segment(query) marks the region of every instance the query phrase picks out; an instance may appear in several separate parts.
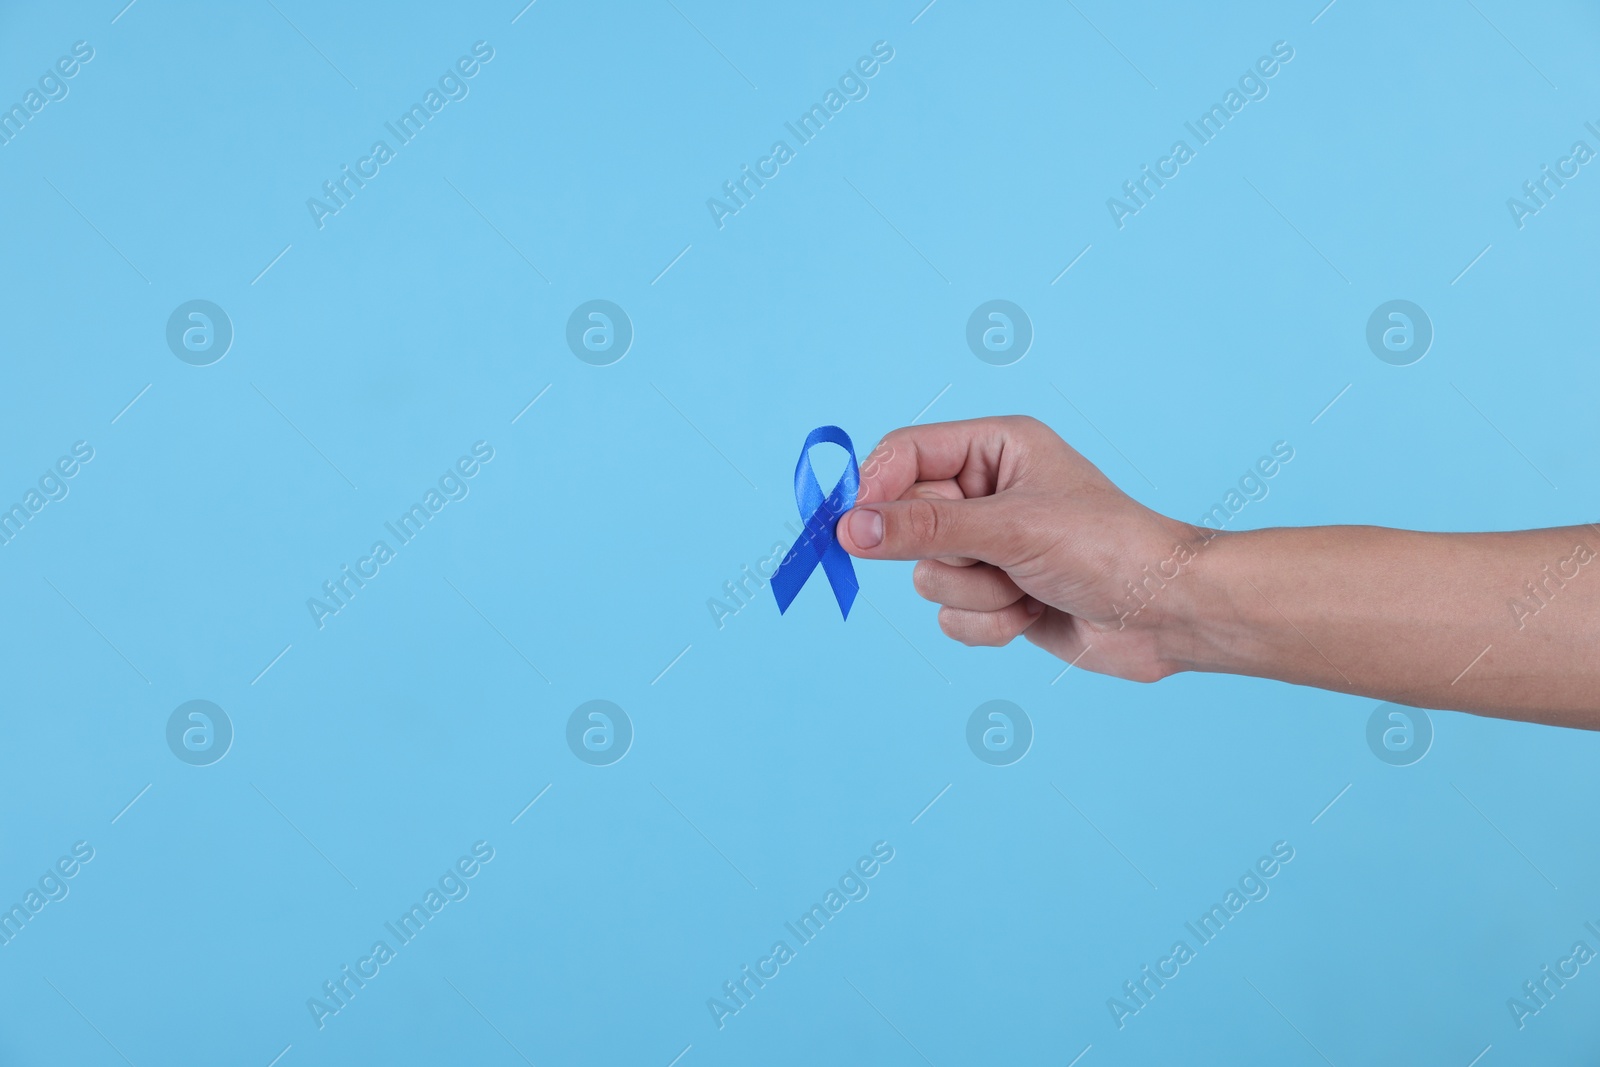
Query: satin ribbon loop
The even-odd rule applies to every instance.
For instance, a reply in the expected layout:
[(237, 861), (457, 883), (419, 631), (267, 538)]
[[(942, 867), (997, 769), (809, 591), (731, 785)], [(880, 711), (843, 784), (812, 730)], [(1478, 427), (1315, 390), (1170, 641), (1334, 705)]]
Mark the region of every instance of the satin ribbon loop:
[[(840, 517), (854, 506), (859, 488), (859, 468), (850, 437), (837, 426), (824, 426), (815, 429), (807, 436), (795, 468), (794, 489), (803, 531), (772, 576), (771, 583), (781, 614), (785, 612), (820, 563), (846, 620), (859, 588), (851, 558), (837, 540), (836, 525)], [(811, 465), (809, 454), (811, 448), (820, 443), (833, 443), (847, 452), (847, 465), (834, 487), (825, 497)]]

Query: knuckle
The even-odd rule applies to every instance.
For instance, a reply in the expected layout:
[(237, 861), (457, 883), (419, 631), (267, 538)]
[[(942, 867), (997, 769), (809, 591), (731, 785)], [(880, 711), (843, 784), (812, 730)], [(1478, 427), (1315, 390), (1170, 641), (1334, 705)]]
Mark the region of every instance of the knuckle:
[(925, 599), (936, 602), (939, 598), (941, 580), (936, 568), (930, 561), (919, 561), (914, 568), (912, 574), (914, 590)]
[(886, 466), (894, 457), (897, 452), (894, 445), (887, 436), (874, 449), (859, 466), (859, 486), (857, 504), (867, 501), (873, 494), (875, 482)]
[(1001, 646), (1007, 644), (1011, 639), (1010, 625), (1004, 617), (1004, 612), (985, 613), (981, 623), (981, 639), (979, 643), (989, 646)]
[(993, 612), (989, 617), (993, 624), (991, 631), (994, 645), (1001, 646), (1008, 644), (1026, 629), (1029, 619), (1024, 605), (1019, 601)]
[(992, 614), (945, 607), (939, 611), (940, 628), (945, 635), (970, 647), (1003, 645), (1009, 642), (1010, 636), (1004, 632), (1005, 628)]
[(905, 513), (904, 533), (909, 543), (914, 546), (923, 546), (935, 543), (939, 530), (939, 520), (938, 509), (931, 501), (919, 498), (907, 502)]
[(1008, 429), (1020, 434), (1032, 434), (1045, 426), (1039, 419), (1032, 416), (1019, 414), (1002, 417), (1002, 421)]
[(938, 618), (941, 631), (948, 637), (970, 646), (973, 642), (969, 639), (970, 635), (963, 614), (955, 609), (946, 607), (940, 609)]

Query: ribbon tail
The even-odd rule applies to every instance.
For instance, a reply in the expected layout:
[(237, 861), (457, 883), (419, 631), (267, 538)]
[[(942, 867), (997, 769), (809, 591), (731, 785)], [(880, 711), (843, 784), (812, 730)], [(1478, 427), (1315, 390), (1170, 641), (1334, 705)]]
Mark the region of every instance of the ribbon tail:
[(843, 618), (847, 620), (850, 609), (859, 590), (859, 584), (854, 572), (852, 558), (836, 540), (831, 540), (822, 557), (821, 563), (842, 613)]
[(770, 586), (775, 596), (781, 615), (785, 613), (819, 562), (814, 552), (801, 551), (801, 544), (797, 541), (770, 579)]

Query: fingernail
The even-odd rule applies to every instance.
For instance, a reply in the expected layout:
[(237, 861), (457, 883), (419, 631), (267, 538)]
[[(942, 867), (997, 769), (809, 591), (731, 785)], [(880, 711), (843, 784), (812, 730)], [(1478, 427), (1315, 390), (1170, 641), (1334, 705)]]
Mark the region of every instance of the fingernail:
[(851, 511), (847, 518), (848, 530), (852, 541), (859, 547), (869, 549), (878, 546), (883, 539), (884, 525), (881, 514), (874, 510), (857, 508)]

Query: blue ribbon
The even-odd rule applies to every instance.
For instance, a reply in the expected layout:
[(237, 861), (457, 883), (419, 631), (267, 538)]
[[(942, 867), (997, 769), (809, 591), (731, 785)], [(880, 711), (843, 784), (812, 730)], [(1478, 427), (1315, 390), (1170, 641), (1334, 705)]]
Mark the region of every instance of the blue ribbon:
[[(859, 589), (850, 556), (838, 542), (835, 528), (840, 517), (854, 506), (859, 488), (859, 469), (851, 440), (843, 430), (834, 426), (824, 426), (813, 430), (807, 437), (795, 469), (794, 482), (795, 495), (804, 530), (772, 576), (771, 583), (781, 614), (786, 611), (819, 563), (827, 577), (845, 619)], [(809, 450), (819, 443), (833, 443), (844, 448), (848, 456), (848, 464), (830, 493), (825, 499), (811, 465)]]

